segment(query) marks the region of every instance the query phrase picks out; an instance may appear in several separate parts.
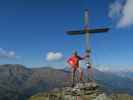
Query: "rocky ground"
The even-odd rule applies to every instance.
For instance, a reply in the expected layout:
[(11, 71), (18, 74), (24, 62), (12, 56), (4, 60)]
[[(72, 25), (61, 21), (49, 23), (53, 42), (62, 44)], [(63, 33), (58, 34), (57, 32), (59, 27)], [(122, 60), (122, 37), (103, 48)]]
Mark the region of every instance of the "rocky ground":
[(128, 94), (113, 94), (109, 96), (107, 96), (103, 89), (100, 88), (99, 85), (94, 82), (89, 82), (91, 83), (79, 83), (74, 87), (73, 88), (71, 87), (58, 88), (57, 88), (52, 91), (48, 93), (40, 93), (29, 98), (29, 100), (133, 100), (133, 96), (129, 96)]
[(89, 95), (77, 96), (66, 96), (66, 99), (65, 96), (60, 93), (40, 93), (38, 94), (33, 96), (28, 99), (31, 100), (133, 100), (133, 96), (129, 96), (128, 94), (113, 94), (109, 96), (108, 96), (104, 93), (97, 95), (99, 96), (94, 97), (93, 95)]
[(92, 83), (78, 83), (75, 87), (71, 88), (73, 87), (67, 87), (60, 89), (56, 89), (54, 90), (50, 93), (37, 94), (39, 95), (37, 96), (33, 96), (28, 100), (112, 100), (111, 98), (107, 97), (103, 90), (99, 88), (99, 86), (94, 82), (90, 82)]

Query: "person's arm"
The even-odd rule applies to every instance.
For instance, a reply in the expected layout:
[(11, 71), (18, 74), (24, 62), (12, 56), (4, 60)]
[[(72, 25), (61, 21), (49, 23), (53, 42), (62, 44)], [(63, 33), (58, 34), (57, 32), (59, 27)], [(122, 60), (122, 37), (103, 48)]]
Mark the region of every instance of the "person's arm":
[(84, 60), (86, 58), (90, 56), (85, 55), (82, 57), (78, 56), (79, 60)]
[(83, 60), (87, 57), (82, 57), (78, 56), (79, 60)]

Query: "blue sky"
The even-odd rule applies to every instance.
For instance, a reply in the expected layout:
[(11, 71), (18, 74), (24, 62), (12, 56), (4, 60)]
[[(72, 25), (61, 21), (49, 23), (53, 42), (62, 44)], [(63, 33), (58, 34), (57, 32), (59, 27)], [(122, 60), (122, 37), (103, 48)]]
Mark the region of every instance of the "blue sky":
[[(80, 54), (84, 54), (84, 37), (80, 36), (72, 37), (65, 34), (66, 31), (76, 29), (83, 29), (83, 18), (84, 8), (88, 8), (90, 12), (89, 21), (91, 29), (97, 27), (102, 27), (106, 26), (112, 28), (108, 33), (93, 35), (91, 45), (93, 49), (92, 56), (93, 62), (96, 64), (105, 64), (116, 65), (129, 66), (133, 66), (133, 60), (132, 62), (133, 54), (133, 44), (132, 46), (133, 41), (132, 37), (133, 29), (131, 22), (130, 25), (124, 24), (123, 27), (117, 27), (117, 23), (120, 18), (115, 18), (116, 16), (111, 15), (111, 19), (109, 16), (110, 8), (108, 7), (115, 2), (115, 0), (0, 0), (0, 48), (5, 52), (6, 56), (0, 56), (0, 64), (5, 64), (9, 63), (18, 64), (23, 64), (29, 67), (36, 67), (45, 66), (49, 65), (59, 67), (61, 68), (64, 64), (65, 59), (57, 61), (47, 61), (46, 56), (49, 52), (57, 53), (61, 53), (64, 58), (68, 58), (73, 50), (77, 50)], [(116, 13), (118, 12), (113, 12)]]

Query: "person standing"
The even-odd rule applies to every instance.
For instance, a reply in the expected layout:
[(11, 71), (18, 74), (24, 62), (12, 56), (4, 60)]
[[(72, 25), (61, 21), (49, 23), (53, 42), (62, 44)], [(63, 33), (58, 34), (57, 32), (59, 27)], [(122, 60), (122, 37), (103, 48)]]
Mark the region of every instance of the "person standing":
[(84, 60), (86, 58), (84, 57), (80, 57), (77, 52), (78, 51), (74, 51), (72, 55), (69, 57), (67, 61), (69, 65), (72, 72), (72, 86), (76, 85), (75, 84), (75, 79), (76, 71), (79, 71), (80, 75), (79, 74), (79, 79), (82, 83), (83, 79), (83, 72), (79, 64), (80, 59), (81, 60)]

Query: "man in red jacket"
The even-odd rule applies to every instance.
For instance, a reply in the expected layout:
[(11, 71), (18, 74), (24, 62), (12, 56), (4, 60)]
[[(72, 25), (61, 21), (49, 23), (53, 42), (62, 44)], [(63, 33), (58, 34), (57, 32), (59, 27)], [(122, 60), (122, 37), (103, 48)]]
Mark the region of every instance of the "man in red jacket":
[(75, 82), (75, 77), (76, 71), (79, 71), (80, 75), (79, 79), (81, 80), (79, 81), (83, 81), (83, 72), (79, 65), (79, 61), (84, 59), (84, 56), (83, 58), (79, 56), (78, 55), (76, 51), (69, 57), (69, 59), (67, 61), (70, 66), (70, 68), (73, 74), (72, 77), (72, 83), (73, 81), (72, 86), (74, 86)]

